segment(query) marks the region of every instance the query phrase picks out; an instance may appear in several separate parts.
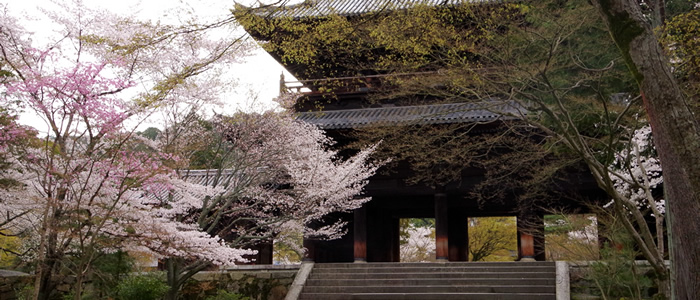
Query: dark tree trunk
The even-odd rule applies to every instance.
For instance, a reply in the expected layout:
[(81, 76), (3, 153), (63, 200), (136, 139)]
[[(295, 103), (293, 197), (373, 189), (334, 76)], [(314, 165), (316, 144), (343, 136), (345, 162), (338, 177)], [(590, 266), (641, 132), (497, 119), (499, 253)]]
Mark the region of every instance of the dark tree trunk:
[(700, 127), (674, 77), (668, 64), (668, 60), (641, 11), (637, 0), (597, 0), (592, 1), (605, 21), (613, 39), (618, 46), (630, 70), (638, 82), (653, 131), (655, 144), (662, 164), (667, 205), (667, 214), (673, 219), (670, 223), (672, 238), (671, 244), (673, 293), (677, 299), (700, 299), (700, 224), (698, 220), (700, 213)]

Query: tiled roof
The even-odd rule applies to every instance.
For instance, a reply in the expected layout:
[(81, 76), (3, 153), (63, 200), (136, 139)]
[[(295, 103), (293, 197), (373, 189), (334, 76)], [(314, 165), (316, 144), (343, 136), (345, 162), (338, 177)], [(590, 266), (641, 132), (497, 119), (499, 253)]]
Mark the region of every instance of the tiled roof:
[(180, 174), (187, 182), (197, 184), (208, 186), (222, 186), (228, 188), (234, 173), (231, 169), (225, 169), (221, 170), (215, 169), (201, 169), (197, 170), (184, 170), (180, 171)]
[(427, 124), (465, 123), (486, 122), (497, 120), (516, 119), (520, 118), (526, 114), (525, 108), (513, 101), (492, 100), (475, 103), (457, 103), (415, 106), (405, 106), (325, 111), (300, 113), (298, 119), (318, 126), (323, 129), (342, 129), (372, 126)]
[(288, 6), (282, 9), (276, 9), (268, 16), (273, 18), (280, 17), (289, 17), (296, 18), (326, 16), (327, 15), (355, 15), (370, 12), (386, 10), (394, 10), (405, 9), (420, 5), (438, 6), (439, 5), (454, 5), (468, 3), (501, 2), (497, 0), (307, 0), (302, 3)]

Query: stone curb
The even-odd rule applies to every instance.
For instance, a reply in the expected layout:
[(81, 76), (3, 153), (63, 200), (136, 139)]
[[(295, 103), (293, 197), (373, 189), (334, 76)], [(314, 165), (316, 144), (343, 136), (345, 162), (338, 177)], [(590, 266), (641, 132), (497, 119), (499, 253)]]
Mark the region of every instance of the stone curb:
[(555, 261), (556, 271), (556, 300), (570, 300), (570, 286), (569, 265), (567, 261)]
[(286, 295), (285, 300), (297, 300), (313, 268), (314, 264), (313, 262), (308, 262), (310, 263), (304, 262), (301, 266), (295, 278)]

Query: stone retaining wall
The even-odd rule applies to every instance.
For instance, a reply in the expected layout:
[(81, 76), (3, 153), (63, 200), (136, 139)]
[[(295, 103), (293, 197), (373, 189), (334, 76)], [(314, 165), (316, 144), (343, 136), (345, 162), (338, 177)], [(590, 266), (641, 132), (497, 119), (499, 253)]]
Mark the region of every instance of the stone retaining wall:
[(299, 265), (259, 265), (255, 266), (239, 266), (234, 269), (226, 269), (219, 271), (211, 271), (201, 272), (194, 276), (194, 278), (183, 287), (181, 299), (189, 300), (204, 299), (206, 296), (215, 294), (219, 290), (225, 290), (231, 292), (236, 292), (248, 297), (252, 300), (283, 300), (299, 268)]
[[(199, 300), (215, 294), (219, 290), (224, 290), (241, 294), (248, 297), (252, 300), (283, 300), (299, 268), (299, 265), (256, 265), (252, 266), (239, 266), (218, 271), (208, 271), (200, 272), (183, 287), (181, 300)], [(0, 300), (17, 300), (16, 292), (25, 288), (33, 282), (33, 276), (26, 273), (4, 270), (0, 270)]]
[(0, 300), (17, 300), (16, 292), (24, 289), (33, 282), (33, 278), (30, 274), (19, 272), (7, 270), (0, 270)]

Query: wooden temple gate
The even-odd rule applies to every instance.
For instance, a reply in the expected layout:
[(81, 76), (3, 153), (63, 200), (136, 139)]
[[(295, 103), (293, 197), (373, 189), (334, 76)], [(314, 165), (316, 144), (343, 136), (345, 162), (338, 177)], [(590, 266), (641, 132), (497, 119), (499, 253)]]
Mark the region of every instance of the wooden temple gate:
[[(399, 220), (405, 218), (435, 218), (435, 249), (437, 261), (467, 261), (469, 256), (468, 219), (474, 217), (505, 216), (513, 216), (517, 218), (518, 260), (525, 261), (545, 261), (544, 242), (544, 212), (539, 212), (526, 216), (515, 216), (509, 203), (489, 206), (480, 209), (475, 201), (470, 201), (459, 194), (460, 189), (448, 189), (441, 191), (433, 191), (432, 195), (417, 195), (420, 188), (402, 187), (391, 190), (398, 193), (391, 196), (381, 195), (376, 182), (370, 182), (368, 194), (375, 192), (373, 200), (349, 214), (335, 214), (333, 218), (341, 218), (349, 223), (347, 235), (340, 239), (329, 241), (309, 239), (304, 239), (304, 246), (308, 251), (304, 260), (320, 263), (337, 262), (400, 262), (400, 235)], [(424, 192), (429, 193), (431, 189), (425, 188)]]
[[(299, 120), (313, 124), (326, 131), (329, 136), (342, 143), (348, 133), (363, 127), (382, 127), (405, 128), (411, 126), (424, 127), (466, 124), (474, 133), (498, 131), (501, 125), (510, 122), (521, 122), (527, 111), (515, 101), (490, 98), (459, 103), (453, 100), (416, 94), (381, 98), (388, 91), (402, 88), (394, 83), (402, 78), (417, 80), (438, 75), (443, 67), (438, 61), (429, 68), (419, 68), (406, 73), (391, 72), (381, 65), (373, 69), (371, 61), (341, 65), (333, 64), (343, 61), (343, 51), (335, 52), (315, 44), (323, 54), (314, 61), (291, 61), (283, 58), (286, 54), (284, 45), (288, 39), (301, 38), (275, 25), (279, 22), (306, 26), (311, 21), (323, 22), (328, 15), (341, 15), (351, 22), (364, 22), (360, 15), (375, 12), (379, 8), (404, 11), (424, 2), (418, 1), (399, 1), (390, 6), (384, 0), (347, 1), (320, 0), (270, 11), (266, 8), (248, 10), (238, 9), (235, 16), (255, 39), (275, 46), (268, 52), (300, 80), (293, 83), (280, 79), (281, 92), (299, 92), (303, 95), (293, 105)], [(306, 259), (318, 262), (399, 262), (399, 218), (434, 218), (436, 225), (436, 259), (443, 261), (466, 261), (468, 257), (468, 217), (517, 216), (518, 254), (520, 260), (544, 260), (544, 229), (543, 216), (547, 208), (564, 207), (586, 213), (586, 206), (571, 199), (549, 199), (555, 202), (552, 206), (523, 208), (513, 193), (493, 203), (481, 203), (469, 195), (485, 177), (485, 170), (473, 170), (466, 166), (455, 166), (463, 169), (460, 179), (437, 188), (424, 185), (407, 185), (405, 180), (410, 174), (410, 167), (405, 166), (391, 175), (378, 174), (371, 178), (364, 192), (373, 199), (354, 212), (333, 214), (329, 218), (342, 219), (348, 223), (348, 234), (337, 240), (325, 241), (308, 238), (303, 241), (307, 250)], [(606, 198), (598, 188), (587, 170), (578, 170), (570, 186), (557, 186), (559, 194), (582, 195), (579, 200), (584, 198), (595, 201)], [(467, 19), (455, 18), (455, 26), (469, 29), (475, 23)], [(391, 54), (391, 49), (372, 49), (366, 57)], [(448, 1), (427, 1), (429, 5), (449, 7)], [(497, 2), (484, 1), (477, 4), (499, 6)], [(299, 49), (286, 49), (294, 53)]]

